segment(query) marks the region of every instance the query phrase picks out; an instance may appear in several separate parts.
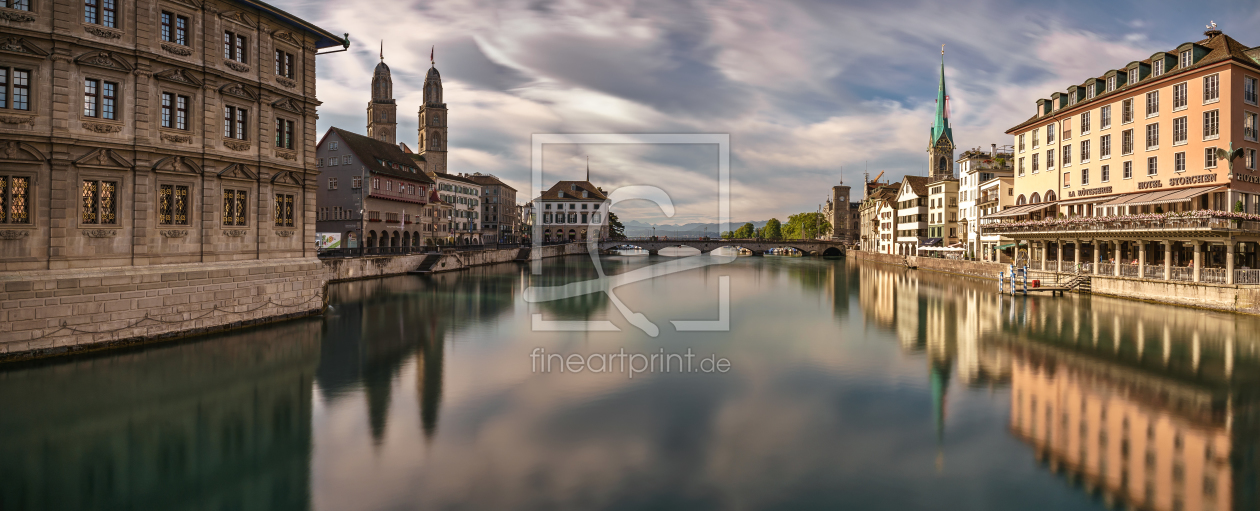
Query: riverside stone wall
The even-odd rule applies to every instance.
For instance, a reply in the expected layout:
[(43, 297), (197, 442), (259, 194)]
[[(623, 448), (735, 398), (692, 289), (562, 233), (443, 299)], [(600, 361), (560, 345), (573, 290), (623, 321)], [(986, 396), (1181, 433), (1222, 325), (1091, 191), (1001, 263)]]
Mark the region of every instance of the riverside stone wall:
[(246, 261), (73, 270), (43, 270), (0, 273), (0, 360), (40, 357), (185, 336), (321, 312), (328, 272), (323, 263), (314, 258), (269, 261)]
[[(1151, 280), (1109, 276), (1091, 275), (1092, 294), (1241, 313), (1260, 314), (1260, 285), (1233, 285)], [(1010, 268), (1005, 264), (917, 257), (910, 256), (909, 262), (921, 269), (996, 279), (997, 274)], [(901, 266), (903, 256), (857, 251), (849, 251), (847, 256), (862, 260), (867, 260)]]

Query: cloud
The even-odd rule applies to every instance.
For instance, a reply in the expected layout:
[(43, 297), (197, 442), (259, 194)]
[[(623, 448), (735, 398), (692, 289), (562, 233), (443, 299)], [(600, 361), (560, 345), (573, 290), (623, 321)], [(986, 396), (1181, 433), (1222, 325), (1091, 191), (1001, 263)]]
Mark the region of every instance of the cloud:
[[(353, 51), (319, 58), (320, 132), (334, 125), (362, 132), (372, 68), (377, 60), (377, 40), (383, 38), (399, 104), (399, 140), (413, 145), (421, 85), (434, 45), (449, 109), (452, 171), (494, 173), (529, 197), (530, 135), (537, 133), (729, 133), (732, 141), (733, 214), (739, 218), (765, 218), (814, 209), (834, 184), (857, 184), (862, 169), (886, 170), (889, 178), (926, 173), (925, 134), (931, 122), (943, 43), (947, 45), (946, 61), (956, 142), (960, 148), (1011, 143), (1003, 131), (1031, 116), (1036, 99), (1184, 41), (1168, 37), (1186, 30), (1186, 41), (1198, 33), (1152, 20), (1131, 20), (1100, 5), (1083, 5), (1078, 20), (1032, 5), (997, 0), (854, 2), (794, 1), (769, 3), (744, 0), (681, 2), (661, 0), (437, 1), (415, 4), (401, 3), (366, 9), (360, 4), (300, 4), (292, 10), (334, 32), (350, 32)], [(697, 188), (677, 192), (678, 221), (712, 221), (717, 211), (707, 184), (716, 171), (693, 154), (654, 150), (628, 152), (592, 147), (568, 151), (571, 158), (588, 155), (600, 166), (597, 183), (609, 187), (652, 179)], [(566, 172), (581, 172), (575, 159)], [(1258, 15), (1235, 8), (1244, 19)]]

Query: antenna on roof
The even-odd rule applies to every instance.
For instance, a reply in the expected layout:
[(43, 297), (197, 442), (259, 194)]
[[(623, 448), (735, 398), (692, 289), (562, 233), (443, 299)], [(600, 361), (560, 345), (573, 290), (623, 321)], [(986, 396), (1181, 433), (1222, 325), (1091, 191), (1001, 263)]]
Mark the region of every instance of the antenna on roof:
[(586, 178), (585, 180), (589, 183), (590, 170), (589, 163), (589, 155), (587, 155), (586, 160), (587, 158), (586, 167)]

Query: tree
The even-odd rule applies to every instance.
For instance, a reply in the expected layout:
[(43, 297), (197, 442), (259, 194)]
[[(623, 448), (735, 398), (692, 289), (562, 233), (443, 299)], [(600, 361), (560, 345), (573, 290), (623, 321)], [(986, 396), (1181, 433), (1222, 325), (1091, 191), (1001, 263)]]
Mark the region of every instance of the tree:
[(813, 239), (819, 236), (830, 233), (832, 228), (830, 224), (821, 213), (813, 212), (797, 213), (790, 216), (786, 225), (783, 226), (782, 230), (784, 238), (789, 239)]
[(615, 240), (620, 240), (625, 239), (625, 227), (619, 220), (616, 214), (610, 211), (608, 214), (609, 238)]
[(744, 239), (753, 237), (755, 233), (753, 223), (746, 223), (735, 231), (733, 234), (734, 238)]
[(731, 239), (734, 237), (732, 231), (723, 231), (721, 234), (721, 238), (724, 239)]
[(782, 225), (780, 221), (776, 218), (771, 218), (764, 227), (764, 238), (772, 240), (778, 240), (783, 238)]

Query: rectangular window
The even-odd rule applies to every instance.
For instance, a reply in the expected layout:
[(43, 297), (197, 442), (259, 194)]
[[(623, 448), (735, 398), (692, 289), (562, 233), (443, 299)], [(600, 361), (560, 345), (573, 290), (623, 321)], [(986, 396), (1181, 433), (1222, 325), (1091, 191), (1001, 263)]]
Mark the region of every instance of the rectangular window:
[(1026, 135), (1022, 134), (1019, 137), (1019, 141), (1018, 143), (1019, 147), (1019, 151), (1022, 152), (1025, 150), (1025, 136)]
[(1217, 166), (1216, 147), (1209, 147), (1205, 149), (1205, 162), (1204, 164), (1205, 168), (1214, 168)]
[(1183, 116), (1173, 119), (1173, 144), (1178, 145), (1186, 143), (1188, 136), (1188, 118)]
[[(1018, 176), (1025, 176), (1025, 158), (1021, 157), (1018, 163)], [(963, 193), (966, 194), (965, 190)]]
[(1069, 144), (1063, 146), (1062, 159), (1062, 165), (1065, 167), (1071, 165), (1072, 161), (1071, 155), (1072, 155), (1071, 145)]
[(1031, 132), (1032, 144), (1032, 148), (1036, 150), (1039, 146), (1039, 139), (1038, 135), (1040, 131), (1035, 129)]
[(1071, 173), (1069, 172), (1064, 172), (1063, 175), (1063, 187), (1066, 188), (1071, 187)]
[(248, 112), (246, 109), (229, 106), (225, 106), (224, 113), (224, 137), (230, 139), (247, 140)]
[(1107, 82), (1107, 92), (1115, 91), (1117, 83), (1117, 77), (1113, 75), (1113, 76), (1108, 77)]
[(1122, 102), (1122, 123), (1128, 123), (1132, 122), (1134, 118), (1133, 99), (1127, 99)]
[(1164, 72), (1164, 61), (1162, 57), (1160, 59), (1152, 61), (1152, 76), (1161, 76)]
[(351, 161), (351, 156), (349, 155), (345, 155), (343, 156), (342, 157), (342, 165), (350, 165)]
[(248, 192), (243, 190), (229, 190), (225, 189), (223, 192), (223, 213), (222, 224), (225, 226), (247, 226), (248, 206), (247, 198)]
[(1132, 154), (1134, 149), (1134, 131), (1131, 129), (1122, 132), (1122, 154), (1125, 155)]
[(362, 186), (362, 179), (364, 178), (360, 177), (357, 176), (352, 178), (352, 188), (355, 189), (360, 189)]
[(1219, 110), (1213, 110), (1204, 112), (1204, 139), (1209, 140), (1219, 138)]
[(30, 224), (29, 209), (30, 187), (30, 177), (0, 176), (0, 224)]
[(1093, 99), (1096, 94), (1096, 83), (1091, 81), (1088, 85), (1086, 91), (1086, 99)]
[(1219, 101), (1219, 75), (1215, 74), (1203, 78), (1204, 104)]
[(338, 189), (338, 178), (333, 177), (329, 177), (331, 178), (328, 178), (328, 189), (330, 190), (334, 190)]
[(1252, 112), (1244, 112), (1244, 138), (1251, 141), (1257, 141), (1258, 137), (1257, 136), (1258, 121), (1257, 114)]
[(1157, 149), (1159, 145), (1158, 130), (1158, 123), (1153, 123), (1146, 126), (1146, 146), (1147, 150)]
[(1158, 170), (1157, 163), (1157, 157), (1148, 157), (1148, 176), (1153, 176), (1157, 175)]
[(161, 100), (161, 126), (164, 127), (169, 128), (173, 127), (173, 120), (174, 114), (173, 110), (174, 98), (174, 94), (168, 93), (162, 93)]
[(1081, 114), (1081, 134), (1083, 135), (1089, 133), (1091, 130), (1091, 112), (1085, 112)]
[(1046, 144), (1053, 144), (1055, 141), (1055, 126), (1053, 123), (1046, 126)]
[(181, 130), (188, 130), (189, 97), (177, 94), (176, 99), (176, 107), (175, 128)]
[(1036, 174), (1039, 170), (1039, 154), (1033, 154), (1032, 156), (1031, 167), (1032, 173)]
[(1091, 140), (1083, 140), (1080, 144), (1080, 163), (1086, 163), (1090, 161), (1090, 150)]
[(1100, 108), (1100, 129), (1106, 129), (1110, 128), (1111, 124), (1111, 105), (1107, 105)]
[(1048, 149), (1046, 155), (1047, 155), (1046, 160), (1046, 166), (1047, 170), (1055, 168), (1055, 164), (1056, 160), (1055, 155), (1055, 149)]
[(1250, 104), (1256, 105), (1260, 100), (1258, 97), (1257, 86), (1257, 79), (1252, 77), (1244, 77), (1244, 101)]
[(1089, 169), (1081, 169), (1081, 186), (1085, 186), (1089, 185)]
[(100, 108), (101, 118), (113, 120), (116, 119), (117, 103), (117, 92), (118, 84), (111, 82), (103, 82), (102, 87), (101, 104)]
[(1063, 120), (1062, 129), (1063, 129), (1062, 138), (1064, 141), (1072, 139), (1072, 124), (1070, 116), (1069, 118)]
[[(1246, 168), (1254, 170), (1256, 167), (1256, 149), (1246, 149), (1244, 153), (1245, 157)], [(1260, 204), (1258, 204), (1258, 208), (1260, 208)]]
[(1158, 114), (1159, 106), (1159, 91), (1153, 91), (1146, 94), (1146, 114), (1148, 118)]
[(93, 117), (98, 117), (99, 87), (99, 80), (93, 79), (85, 79), (84, 92), (84, 116)]
[(1186, 152), (1178, 152), (1174, 154), (1174, 172), (1184, 172), (1186, 169)]
[(294, 57), (293, 54), (277, 49), (275, 58), (276, 74), (290, 79), (294, 78), (293, 61)]
[(1105, 159), (1111, 157), (1111, 148), (1110, 139), (1111, 135), (1105, 135), (1099, 138), (1100, 144), (1100, 152), (1099, 150), (1100, 159)]
[(1109, 182), (1110, 178), (1109, 169), (1109, 165), (1102, 165), (1100, 171), (1100, 178), (1101, 182)]
[(162, 11), (160, 15), (160, 35), (162, 41), (173, 42), (174, 36), (174, 16), (171, 12)]
[(1183, 82), (1184, 83), (1177, 84), (1173, 86), (1173, 110), (1176, 111), (1187, 107), (1188, 103), (1188, 84)]
[(234, 32), (224, 31), (224, 58), (227, 60), (232, 60), (243, 64), (247, 62), (248, 45), (246, 36), (235, 34)]
[(1128, 179), (1132, 178), (1132, 161), (1125, 161), (1122, 165), (1122, 179)]
[(189, 21), (187, 17), (183, 16), (176, 16), (175, 33), (175, 38), (173, 42), (180, 45), (187, 46), (187, 37)]
[(286, 227), (294, 227), (294, 196), (290, 194), (275, 194), (274, 217), (275, 226)]
[(117, 182), (107, 181), (83, 180), (82, 184), (81, 203), (81, 219), (83, 224), (93, 224), (110, 225), (117, 224), (116, 205)]
[(294, 144), (293, 136), (294, 134), (294, 120), (276, 119), (275, 144), (277, 148), (284, 149), (294, 149)]
[(1192, 65), (1192, 50), (1185, 50), (1180, 53), (1179, 60), (1179, 68), (1186, 68)]
[(176, 185), (161, 185), (159, 193), (159, 224), (164, 225), (188, 225), (188, 209), (189, 187)]
[(1128, 85), (1136, 84), (1139, 80), (1139, 68), (1133, 68), (1128, 71)]

